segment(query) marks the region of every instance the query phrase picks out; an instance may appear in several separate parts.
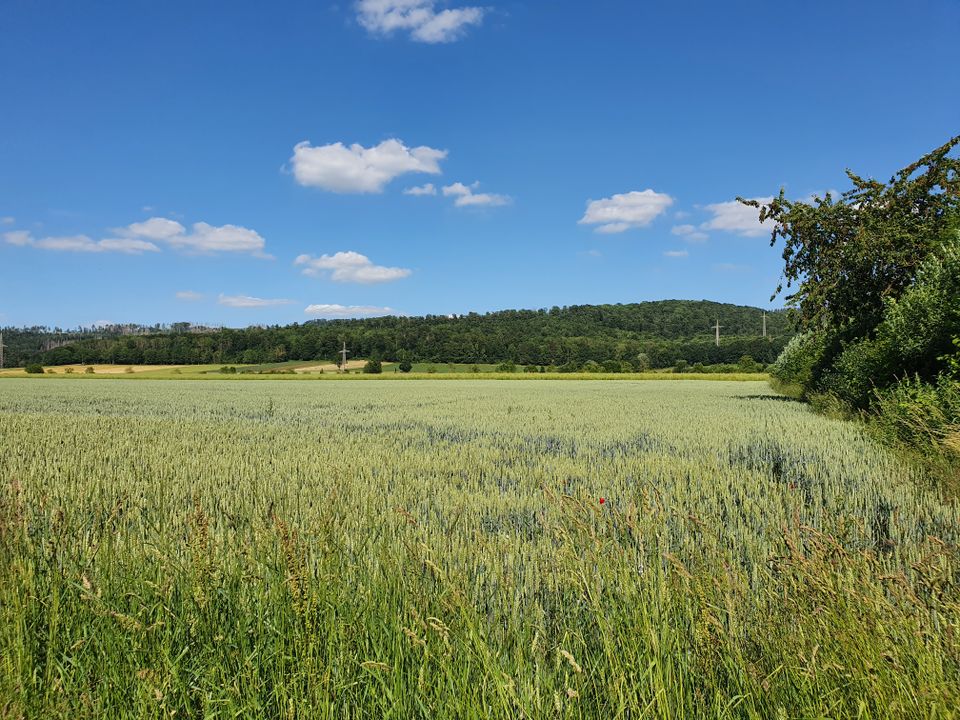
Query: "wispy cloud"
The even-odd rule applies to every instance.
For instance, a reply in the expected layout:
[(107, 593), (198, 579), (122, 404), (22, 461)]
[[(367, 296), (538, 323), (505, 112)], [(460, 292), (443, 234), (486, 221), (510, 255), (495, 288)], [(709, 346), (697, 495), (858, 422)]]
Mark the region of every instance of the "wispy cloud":
[(595, 231), (602, 233), (620, 233), (630, 229), (645, 227), (674, 203), (673, 197), (648, 189), (643, 191), (633, 191), (622, 194), (616, 194), (608, 198), (589, 201), (584, 216), (579, 220), (579, 224), (590, 224), (597, 225)]
[(295, 261), (296, 265), (304, 266), (303, 274), (315, 277), (329, 276), (331, 280), (338, 282), (350, 282), (364, 284), (388, 282), (408, 277), (413, 271), (406, 268), (381, 266), (374, 264), (367, 256), (351, 251), (343, 251), (332, 254), (315, 257), (305, 254), (298, 256)]
[(95, 240), (85, 235), (61, 236), (51, 236), (39, 238), (34, 238), (28, 231), (14, 231), (3, 234), (5, 241), (9, 244), (17, 246), (27, 246), (45, 250), (66, 252), (95, 253), (115, 252), (126, 254), (141, 254), (145, 252), (159, 252), (160, 248), (153, 243), (145, 240), (134, 238), (110, 238), (99, 240)]
[(427, 43), (443, 43), (455, 41), (464, 35), (469, 27), (479, 25), (487, 11), (485, 7), (473, 6), (436, 10), (436, 0), (360, 0), (356, 3), (358, 22), (372, 34), (389, 35), (399, 31), (407, 32), (412, 40)]
[(509, 196), (505, 195), (489, 193), (479, 193), (474, 191), (480, 186), (479, 180), (468, 186), (460, 182), (442, 187), (444, 197), (455, 197), (454, 205), (458, 207), (502, 206), (509, 204), (512, 200)]
[(447, 151), (423, 146), (409, 148), (399, 139), (390, 139), (368, 148), (355, 143), (348, 147), (339, 142), (327, 145), (313, 146), (307, 141), (296, 144), (290, 161), (295, 179), (300, 185), (314, 187), (338, 193), (380, 193), (390, 181), (403, 174), (412, 173), (441, 174), (439, 162), (447, 156)]
[(258, 308), (288, 305), (294, 303), (294, 300), (286, 299), (267, 299), (242, 295), (228, 295), (220, 294), (218, 298), (218, 304), (229, 307), (236, 308)]
[(3, 235), (4, 240), (9, 244), (55, 251), (93, 253), (115, 252), (129, 254), (141, 254), (147, 252), (159, 252), (163, 245), (191, 254), (245, 253), (261, 258), (271, 258), (264, 252), (265, 241), (259, 234), (250, 229), (234, 225), (213, 226), (203, 222), (194, 223), (189, 233), (181, 223), (165, 218), (153, 217), (148, 220), (113, 229), (111, 236), (98, 240), (83, 234), (36, 238), (28, 231), (11, 231)]
[(142, 222), (135, 223), (116, 230), (117, 234), (163, 243), (187, 253), (209, 255), (221, 253), (242, 253), (261, 258), (271, 258), (265, 251), (265, 240), (254, 230), (231, 224), (216, 226), (203, 222), (194, 223), (190, 232), (179, 222), (165, 218), (154, 217)]
[(669, 250), (663, 252), (663, 256), (674, 258), (683, 258), (688, 257), (689, 253), (687, 250)]
[(431, 183), (426, 183), (425, 185), (411, 187), (404, 189), (402, 194), (414, 196), (433, 196), (437, 195), (437, 188)]
[(193, 291), (186, 290), (176, 292), (175, 295), (176, 299), (183, 301), (192, 302), (203, 300), (205, 296), (201, 293)]
[(306, 307), (304, 311), (307, 315), (329, 319), (337, 319), (391, 315), (397, 314), (393, 308), (362, 305), (320, 304), (311, 304)]
[(4, 216), (0, 218), (0, 225), (9, 225), (14, 224), (15, 218), (11, 216)]
[(683, 224), (672, 227), (671, 234), (682, 237), (691, 242), (702, 242), (707, 240), (709, 236), (705, 233), (697, 229), (694, 225), (688, 224)]

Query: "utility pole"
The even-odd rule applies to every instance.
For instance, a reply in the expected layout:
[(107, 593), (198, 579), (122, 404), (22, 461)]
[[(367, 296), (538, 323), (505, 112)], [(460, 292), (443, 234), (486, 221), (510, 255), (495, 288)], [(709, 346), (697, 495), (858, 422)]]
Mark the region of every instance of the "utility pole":
[(344, 340), (342, 349), (339, 354), (342, 356), (342, 359), (340, 371), (344, 372), (346, 371), (347, 357), (348, 351), (346, 347), (345, 341)]
[(4, 369), (4, 349), (5, 347), (3, 343), (3, 335), (1, 330), (0, 332), (0, 369)]
[(716, 346), (719, 347), (720, 345), (720, 328), (723, 327), (719, 325), (719, 320), (718, 318), (714, 327), (716, 334)]
[(767, 329), (766, 322), (767, 316), (765, 312), (763, 314), (763, 338), (767, 337)]

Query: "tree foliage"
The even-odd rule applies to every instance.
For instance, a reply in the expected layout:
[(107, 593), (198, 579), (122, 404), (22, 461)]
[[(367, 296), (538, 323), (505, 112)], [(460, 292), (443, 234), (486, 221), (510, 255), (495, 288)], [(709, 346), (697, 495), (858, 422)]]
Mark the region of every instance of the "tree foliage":
[[(773, 221), (771, 246), (783, 239), (784, 278), (787, 288), (797, 288), (785, 298), (797, 310), (802, 329), (826, 328), (844, 338), (859, 337), (870, 332), (879, 323), (887, 298), (897, 298), (914, 279), (920, 266), (935, 247), (960, 207), (960, 159), (948, 155), (960, 141), (959, 135), (896, 173), (887, 184), (846, 171), (854, 187), (835, 199), (828, 193), (809, 202), (788, 200), (783, 189), (769, 204), (738, 198), (743, 203), (758, 208), (760, 221)], [(773, 297), (784, 290), (782, 282)]]
[[(257, 364), (335, 358), (345, 340), (352, 357), (379, 357), (385, 360), (430, 363), (547, 365), (580, 367), (584, 362), (615, 360), (634, 364), (642, 353), (652, 367), (669, 367), (678, 359), (708, 364), (733, 363), (746, 354), (764, 363), (772, 362), (793, 334), (784, 311), (767, 312), (768, 338), (761, 337), (762, 311), (757, 308), (702, 301), (677, 301), (614, 305), (586, 305), (536, 310), (513, 310), (457, 316), (396, 317), (310, 322), (300, 325), (191, 332), (168, 332), (79, 339), (46, 352), (20, 355), (22, 361), (35, 359), (51, 365), (99, 362), (119, 364)], [(720, 347), (716, 347), (710, 327), (717, 317), (725, 328)], [(43, 347), (44, 339), (36, 335), (33, 346)]]

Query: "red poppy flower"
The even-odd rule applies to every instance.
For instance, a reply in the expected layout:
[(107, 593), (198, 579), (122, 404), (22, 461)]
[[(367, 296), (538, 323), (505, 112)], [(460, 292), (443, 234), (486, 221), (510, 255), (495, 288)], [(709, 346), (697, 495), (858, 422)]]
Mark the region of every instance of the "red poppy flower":
[(601, 497), (599, 500), (599, 502), (602, 506), (605, 502), (605, 498)]

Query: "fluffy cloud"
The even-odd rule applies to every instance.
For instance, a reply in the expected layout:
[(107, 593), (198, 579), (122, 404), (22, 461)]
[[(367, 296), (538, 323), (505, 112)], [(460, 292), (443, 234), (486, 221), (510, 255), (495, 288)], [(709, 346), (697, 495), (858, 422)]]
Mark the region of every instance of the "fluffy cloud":
[(332, 280), (338, 282), (351, 282), (365, 284), (387, 282), (404, 278), (410, 275), (412, 271), (406, 268), (379, 266), (374, 264), (367, 256), (351, 251), (343, 251), (330, 255), (325, 254), (315, 258), (305, 254), (298, 256), (294, 264), (304, 266), (303, 274), (316, 277), (329, 273)]
[(110, 238), (96, 241), (85, 235), (44, 237), (38, 239), (33, 237), (28, 231), (15, 231), (4, 234), (4, 239), (9, 244), (20, 246), (26, 246), (55, 251), (92, 253), (115, 252), (127, 254), (141, 254), (145, 252), (159, 252), (159, 248), (153, 243), (145, 240), (134, 238)]
[(403, 190), (403, 194), (414, 196), (435, 196), (437, 193), (436, 187), (431, 183), (427, 183), (424, 185), (411, 187)]
[(193, 302), (198, 301), (204, 299), (204, 294), (193, 291), (178, 291), (175, 295), (176, 299), (183, 301)]
[(702, 242), (707, 240), (709, 236), (705, 233), (697, 229), (694, 225), (688, 224), (674, 226), (671, 230), (671, 234), (683, 237), (689, 241), (694, 242)]
[(648, 225), (675, 202), (669, 195), (648, 189), (643, 191), (633, 191), (622, 194), (618, 194), (599, 200), (589, 201), (585, 214), (579, 221), (580, 224), (597, 224), (596, 232), (607, 233), (619, 233), (634, 228), (639, 228)]
[(114, 236), (96, 241), (85, 235), (35, 238), (27, 231), (14, 231), (3, 234), (6, 243), (57, 251), (80, 252), (117, 252), (129, 254), (140, 254), (146, 252), (159, 252), (161, 244), (192, 254), (212, 254), (224, 252), (247, 253), (259, 258), (270, 258), (264, 251), (266, 241), (254, 230), (234, 225), (212, 226), (203, 222), (194, 223), (189, 233), (181, 223), (164, 218), (154, 217), (144, 221), (113, 229)]
[(687, 257), (689, 254), (687, 250), (671, 250), (669, 251), (664, 251), (663, 255), (667, 257), (676, 258), (680, 258)]
[(164, 218), (155, 217), (139, 223), (135, 223), (115, 231), (129, 238), (135, 238), (164, 243), (174, 248), (193, 254), (212, 254), (224, 252), (235, 253), (247, 253), (259, 258), (271, 258), (264, 251), (265, 241), (256, 231), (236, 225), (213, 226), (204, 222), (193, 223), (190, 233), (178, 222)]
[[(714, 215), (711, 219), (701, 224), (700, 229), (729, 232), (748, 237), (756, 237), (768, 235), (772, 230), (774, 224), (770, 219), (761, 224), (758, 217), (759, 210), (735, 201), (731, 201), (707, 205), (705, 209)], [(754, 198), (763, 205), (772, 201), (771, 197)]]
[(9, 225), (15, 223), (15, 218), (11, 216), (0, 217), (0, 224), (5, 225)]
[(473, 192), (480, 186), (478, 181), (469, 186), (457, 182), (442, 188), (443, 196), (456, 198), (454, 204), (458, 207), (485, 206), (500, 206), (508, 204), (512, 201), (509, 196), (489, 193), (479, 193)]
[(389, 139), (369, 148), (354, 144), (348, 147), (339, 142), (320, 146), (313, 146), (308, 142), (301, 142), (294, 147), (294, 153), (290, 160), (296, 181), (300, 184), (340, 193), (380, 193), (393, 178), (408, 173), (420, 173), (437, 174), (441, 172), (439, 162), (447, 156), (447, 151), (423, 146), (408, 148), (398, 139)]
[(339, 304), (311, 304), (305, 308), (305, 313), (312, 316), (330, 319), (379, 316), (396, 314), (396, 311), (388, 307), (383, 307), (356, 305), (351, 305), (347, 306)]
[(220, 294), (218, 298), (218, 304), (235, 308), (257, 308), (277, 306), (292, 304), (295, 301), (287, 299), (266, 299), (241, 295), (231, 296)]
[(146, 221), (132, 224), (124, 228), (116, 230), (117, 232), (125, 235), (161, 241), (169, 240), (186, 233), (184, 226), (178, 222), (164, 218), (152, 217)]
[(357, 5), (358, 20), (363, 27), (373, 34), (389, 35), (397, 31), (407, 31), (412, 40), (428, 43), (440, 43), (451, 42), (461, 37), (470, 26), (481, 24), (487, 8), (472, 6), (435, 10), (436, 0), (358, 0)]

